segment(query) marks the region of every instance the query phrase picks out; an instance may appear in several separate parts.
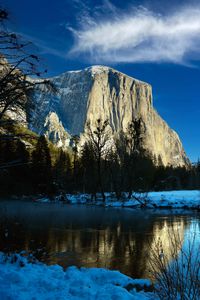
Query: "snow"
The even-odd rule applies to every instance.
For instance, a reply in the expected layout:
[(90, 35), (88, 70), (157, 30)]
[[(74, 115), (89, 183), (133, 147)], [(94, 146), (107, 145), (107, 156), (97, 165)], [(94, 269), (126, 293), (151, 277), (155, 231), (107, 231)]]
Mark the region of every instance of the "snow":
[(154, 294), (149, 292), (147, 293), (143, 291), (137, 292), (134, 286), (138, 285), (142, 287), (151, 285), (148, 280), (138, 279), (133, 279), (119, 272), (100, 268), (78, 268), (74, 266), (69, 267), (65, 270), (61, 267), (57, 265), (48, 266), (42, 263), (34, 261), (32, 257), (24, 257), (25, 251), (22, 255), (16, 254), (9, 256), (9, 257), (2, 253), (0, 253), (0, 300), (27, 300), (31, 299), (40, 300), (69, 300), (94, 300), (92, 299), (100, 300), (139, 300), (156, 299)]
[[(138, 208), (142, 207), (151, 208), (181, 208), (200, 209), (200, 191), (196, 190), (181, 190), (177, 191), (163, 191), (159, 192), (139, 193), (133, 193), (131, 198), (128, 200), (128, 193), (123, 193), (123, 199), (120, 201), (116, 199), (113, 193), (105, 193), (106, 199), (105, 204), (100, 195), (97, 194), (97, 200), (91, 200), (92, 198), (90, 194), (66, 194), (65, 199), (67, 203), (74, 204), (85, 204), (104, 205), (107, 207), (129, 207)], [(46, 198), (40, 198), (35, 201), (42, 202), (53, 202)], [(62, 198), (58, 196), (54, 198), (54, 202), (59, 202)]]
[(110, 68), (106, 66), (97, 65), (93, 65), (95, 66), (92, 66), (86, 69), (86, 70), (91, 71), (92, 75), (93, 76), (97, 74), (100, 74), (104, 72), (108, 72)]
[(94, 77), (96, 74), (100, 74), (104, 72), (109, 72), (110, 69), (113, 73), (117, 73), (122, 75), (123, 76), (130, 78), (136, 82), (147, 85), (150, 85), (147, 83), (142, 81), (127, 75), (128, 74), (123, 73), (108, 66), (102, 65), (93, 65), (83, 70), (83, 72), (86, 71), (91, 71), (92, 76)]
[(200, 191), (196, 190), (181, 190), (179, 191), (172, 191), (156, 192), (152, 192), (148, 194), (148, 198), (151, 204), (153, 205), (153, 204), (161, 206), (166, 206), (166, 205), (178, 208), (181, 208), (185, 206), (192, 208), (200, 206)]
[(73, 90), (71, 88), (67, 87), (66, 88), (62, 87), (61, 90), (62, 93), (65, 94), (73, 93)]

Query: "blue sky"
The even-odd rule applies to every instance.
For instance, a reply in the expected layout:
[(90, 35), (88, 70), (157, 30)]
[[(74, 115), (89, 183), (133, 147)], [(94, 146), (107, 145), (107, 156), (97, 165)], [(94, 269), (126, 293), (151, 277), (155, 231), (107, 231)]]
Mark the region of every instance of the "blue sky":
[(192, 161), (196, 161), (200, 155), (200, 125), (200, 94), (199, 90), (200, 82), (200, 1), (191, 1), (175, 0), (171, 1), (153, 0), (138, 1), (100, 0), (61, 0), (57, 1), (43, 0), (6, 0), (1, 4), (8, 9), (11, 17), (9, 27), (16, 31), (35, 43), (44, 63), (48, 69), (48, 76), (56, 75), (62, 72), (83, 68), (95, 64), (109, 65), (129, 75), (149, 83), (153, 86), (154, 106), (159, 113), (180, 136), (187, 154)]

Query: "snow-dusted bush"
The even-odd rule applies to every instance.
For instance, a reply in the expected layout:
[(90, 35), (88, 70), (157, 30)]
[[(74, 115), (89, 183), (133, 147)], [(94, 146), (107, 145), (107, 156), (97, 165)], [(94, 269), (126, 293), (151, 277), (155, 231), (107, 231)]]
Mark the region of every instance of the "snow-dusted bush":
[(200, 237), (197, 232), (197, 228), (193, 228), (193, 231), (183, 237), (178, 229), (178, 228), (168, 232), (168, 236), (169, 242), (167, 246), (163, 246), (162, 238), (157, 241), (151, 249), (150, 262), (151, 270), (155, 283), (155, 288), (159, 299), (166, 300), (200, 300)]

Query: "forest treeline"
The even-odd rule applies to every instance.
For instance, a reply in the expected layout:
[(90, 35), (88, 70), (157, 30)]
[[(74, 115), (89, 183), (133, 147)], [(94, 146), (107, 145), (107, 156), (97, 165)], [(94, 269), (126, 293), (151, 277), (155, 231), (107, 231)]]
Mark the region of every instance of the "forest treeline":
[(0, 189), (2, 195), (25, 194), (43, 194), (52, 197), (60, 193), (89, 193), (96, 197), (96, 193), (100, 193), (105, 200), (105, 192), (113, 192), (119, 200), (123, 191), (127, 191), (130, 197), (133, 191), (143, 192), (165, 190), (190, 189), (199, 189), (200, 185), (200, 162), (193, 166), (173, 168), (173, 166), (164, 167), (160, 159), (156, 159), (149, 154), (148, 151), (142, 148), (144, 132), (144, 125), (140, 119), (133, 120), (129, 125), (126, 133), (122, 132), (112, 141), (108, 130), (109, 126), (108, 122), (97, 119), (95, 128), (87, 124), (85, 142), (80, 145), (78, 136), (72, 137), (72, 145), (69, 149), (65, 151), (56, 147), (43, 136), (38, 136), (27, 129), (23, 127), (15, 126), (12, 124), (7, 126), (10, 131), (9, 135), (0, 134)]

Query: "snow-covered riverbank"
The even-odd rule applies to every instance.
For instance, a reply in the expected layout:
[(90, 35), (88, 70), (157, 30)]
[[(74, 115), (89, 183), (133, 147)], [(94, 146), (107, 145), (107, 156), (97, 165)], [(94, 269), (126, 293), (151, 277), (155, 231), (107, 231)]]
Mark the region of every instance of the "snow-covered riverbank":
[[(144, 287), (147, 288), (151, 286), (149, 280), (137, 279), (133, 279), (119, 272), (100, 268), (82, 268), (80, 269), (74, 266), (70, 267), (65, 270), (61, 267), (57, 265), (48, 266), (42, 263), (28, 261), (27, 258), (19, 255), (13, 255), (8, 258), (2, 253), (0, 253), (0, 300), (28, 300), (32, 299), (39, 300), (92, 300), (112, 300), (140, 300), (157, 299), (153, 292), (144, 292)], [(140, 289), (142, 290), (137, 292), (136, 287)]]
[[(127, 192), (123, 194), (123, 198), (120, 201), (115, 198), (114, 194), (110, 193), (105, 193), (107, 201), (103, 202), (99, 194), (96, 200), (91, 200), (92, 198), (90, 194), (76, 194), (78, 195), (68, 194), (56, 197), (53, 202), (58, 202), (62, 201), (63, 203), (78, 204), (86, 204), (103, 205), (107, 207), (129, 207), (138, 208), (142, 207), (151, 208), (170, 208), (200, 209), (200, 191), (196, 190), (182, 190), (178, 191), (163, 191), (159, 192), (139, 193), (133, 193), (132, 197), (129, 200)], [(41, 202), (52, 202), (49, 198), (43, 197), (45, 198), (39, 198), (35, 200)]]

